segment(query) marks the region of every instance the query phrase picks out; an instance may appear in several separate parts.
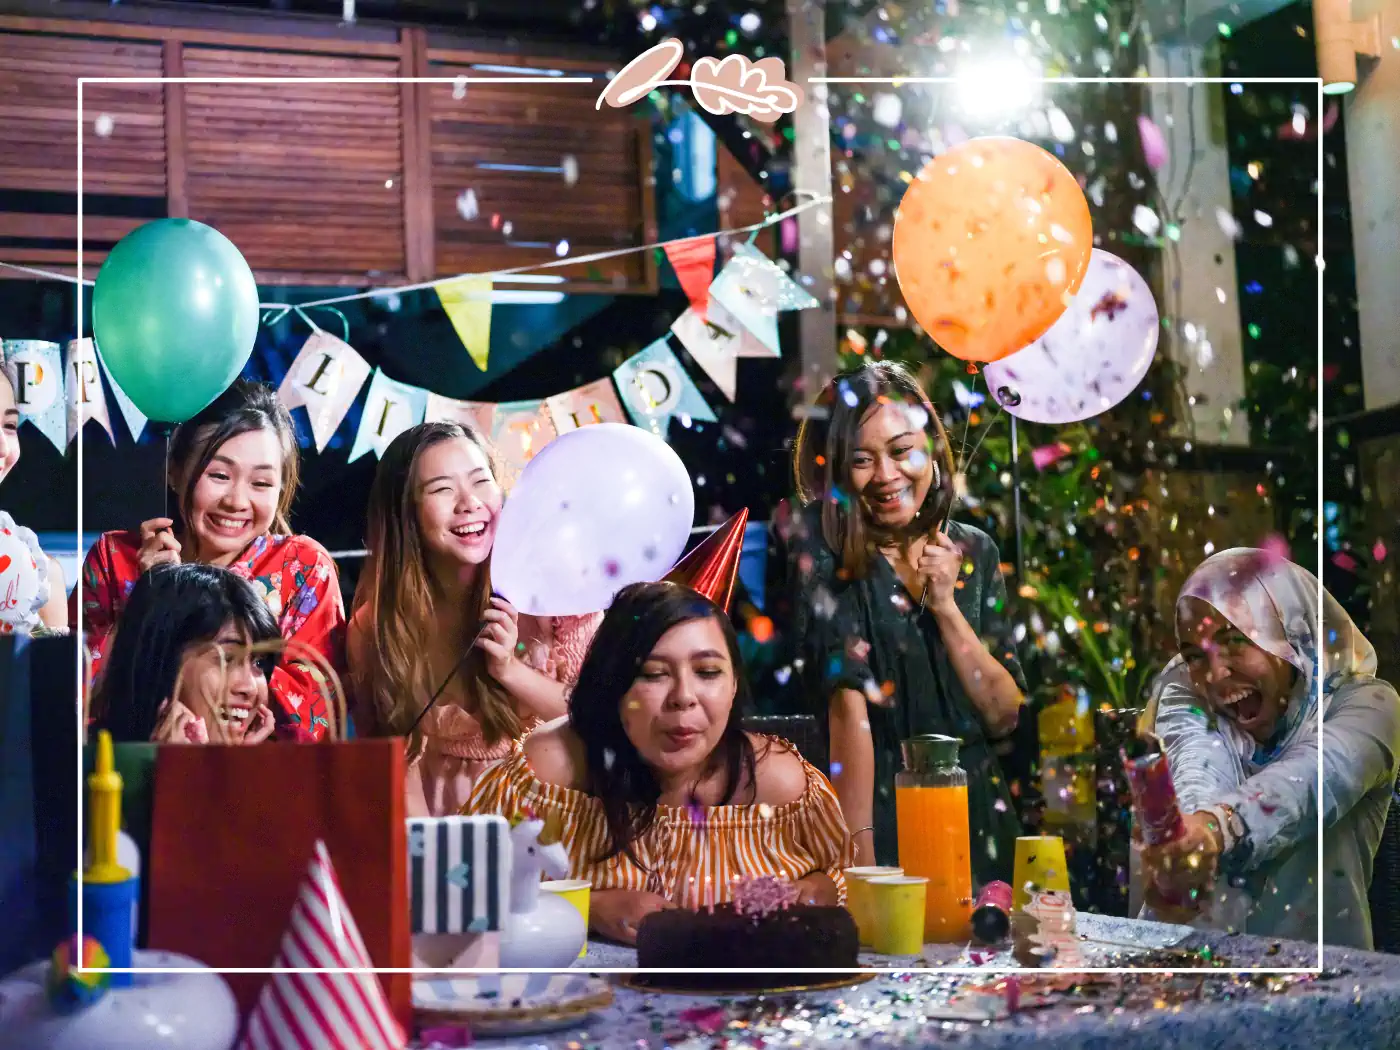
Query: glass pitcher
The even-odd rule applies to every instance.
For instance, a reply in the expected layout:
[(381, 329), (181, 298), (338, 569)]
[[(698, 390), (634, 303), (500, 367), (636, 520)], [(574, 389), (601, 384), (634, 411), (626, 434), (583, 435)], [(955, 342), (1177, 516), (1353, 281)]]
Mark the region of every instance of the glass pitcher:
[(927, 878), (925, 938), (930, 943), (952, 943), (964, 940), (968, 933), (973, 900), (970, 861), (970, 837), (966, 772), (958, 764), (960, 740), (949, 736), (923, 735), (902, 742), (904, 768), (895, 778), (899, 863), (908, 875)]

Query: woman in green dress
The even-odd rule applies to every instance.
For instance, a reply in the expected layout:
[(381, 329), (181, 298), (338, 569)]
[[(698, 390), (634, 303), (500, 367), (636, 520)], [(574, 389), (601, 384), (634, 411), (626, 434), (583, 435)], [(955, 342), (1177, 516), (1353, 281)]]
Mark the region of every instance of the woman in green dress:
[(792, 461), (801, 511), (792, 519), (786, 540), (789, 589), (802, 693), (828, 731), (832, 779), (854, 839), (856, 864), (898, 864), (894, 779), (901, 766), (900, 742), (916, 734), (942, 734), (961, 738), (961, 764), (968, 774), (973, 876), (978, 884), (1010, 877), (1019, 823), (994, 747), (1015, 731), (1026, 688), (1006, 614), (1006, 592), (997, 545), (986, 533), (948, 518), (954, 502), (954, 470), (947, 436), (932, 403), (912, 375), (892, 362), (872, 362), (832, 380), (799, 430)]

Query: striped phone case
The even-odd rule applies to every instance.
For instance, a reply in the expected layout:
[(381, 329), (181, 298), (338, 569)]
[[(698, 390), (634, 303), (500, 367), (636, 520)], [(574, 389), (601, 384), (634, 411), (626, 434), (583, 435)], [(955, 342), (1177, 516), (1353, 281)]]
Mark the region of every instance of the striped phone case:
[(409, 818), (408, 831), (411, 930), (413, 934), (452, 934), (501, 932), (508, 914), (512, 856), (508, 821), (497, 815)]

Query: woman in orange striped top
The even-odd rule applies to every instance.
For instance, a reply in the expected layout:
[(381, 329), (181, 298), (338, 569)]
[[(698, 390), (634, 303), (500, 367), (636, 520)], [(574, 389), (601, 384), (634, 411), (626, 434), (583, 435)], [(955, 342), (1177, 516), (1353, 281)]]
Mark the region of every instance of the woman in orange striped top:
[(841, 870), (848, 864), (849, 834), (828, 780), (784, 741), (743, 731), (741, 721), (748, 694), (733, 628), (721, 610), (698, 593), (672, 583), (643, 583), (623, 588), (606, 614), (581, 669), (567, 716), (532, 732), (518, 744), (511, 758), (480, 777), (465, 812), (507, 815), (526, 809), (560, 827), (576, 876), (592, 882), (591, 923), (596, 934), (633, 944), (639, 923), (650, 912), (674, 907), (697, 908), (729, 900), (734, 880), (770, 874), (796, 882), (804, 903), (839, 904), (846, 896)]

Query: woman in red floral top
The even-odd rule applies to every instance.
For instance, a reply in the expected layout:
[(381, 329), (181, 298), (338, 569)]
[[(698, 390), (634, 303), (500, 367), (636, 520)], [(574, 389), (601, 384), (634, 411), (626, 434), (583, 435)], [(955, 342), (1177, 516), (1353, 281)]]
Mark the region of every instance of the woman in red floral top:
[(186, 561), (222, 566), (250, 582), (269, 607), (285, 640), (296, 643), (278, 663), (268, 684), (279, 739), (310, 741), (323, 739), (329, 726), (325, 678), (311, 662), (298, 658), (298, 647), (317, 652), (339, 673), (343, 666), (345, 612), (335, 565), (321, 545), (308, 537), (289, 534), (288, 515), (298, 485), (298, 450), (290, 417), (269, 386), (240, 380), (204, 410), (174, 431), (170, 451), (170, 486), (178, 494), (179, 524), (168, 518), (149, 519), (136, 531), (103, 534), (87, 555), (73, 605), (81, 593), (83, 631), (94, 680), (100, 672), (107, 641), (138, 578), (152, 566)]

